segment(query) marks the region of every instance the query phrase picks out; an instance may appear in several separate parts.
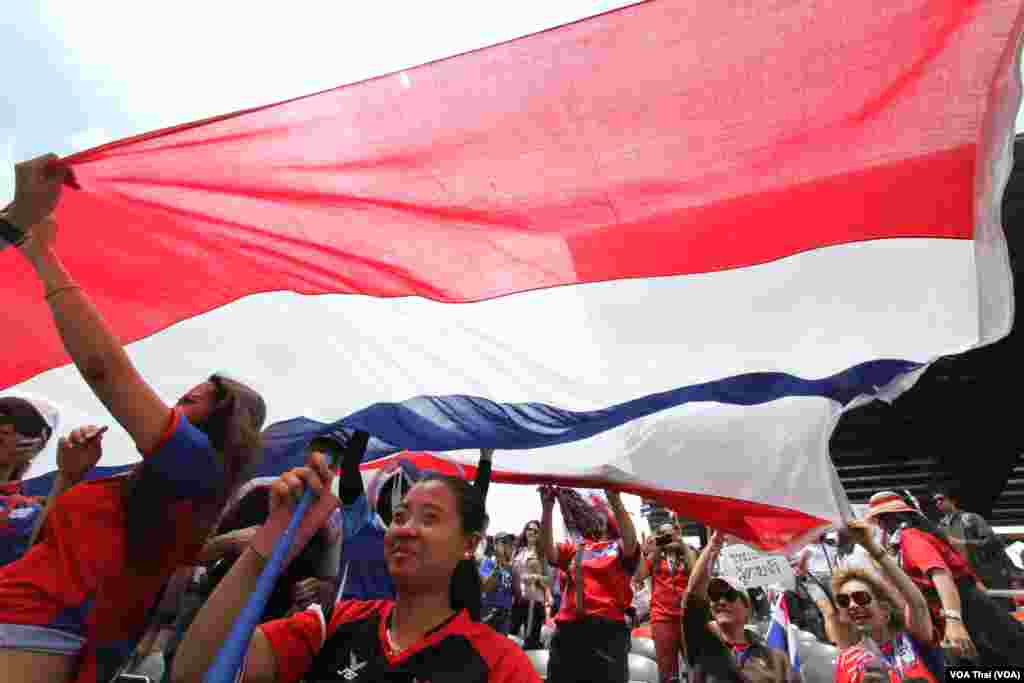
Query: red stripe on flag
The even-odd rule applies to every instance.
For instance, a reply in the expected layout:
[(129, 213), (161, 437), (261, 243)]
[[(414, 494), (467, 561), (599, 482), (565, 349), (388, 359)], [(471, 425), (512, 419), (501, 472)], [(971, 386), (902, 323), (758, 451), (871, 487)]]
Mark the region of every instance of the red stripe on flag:
[[(688, 519), (700, 521), (710, 527), (756, 544), (767, 550), (778, 550), (811, 533), (829, 526), (829, 521), (788, 508), (695, 492), (672, 492), (644, 486), (612, 484), (602, 478), (521, 473), (495, 469), (491, 475), (491, 482), (505, 484), (530, 485), (548, 484), (565, 487), (589, 489), (610, 488), (654, 501)], [(420, 470), (459, 476), (472, 483), (476, 475), (476, 468), (470, 465), (456, 465), (444, 455), (424, 452), (402, 452), (363, 463), (360, 468), (365, 474), (389, 468), (398, 460), (408, 460)]]
[[(828, 245), (895, 237), (971, 238), (974, 201), (976, 150), (991, 90), (1006, 47), (1016, 42), (1018, 3), (1008, 0), (845, 4), (839, 11), (809, 0), (750, 10), (743, 1), (704, 5), (666, 0), (647, 2), (510, 42), (345, 87), (112, 143), (68, 158), (82, 191), (69, 191), (59, 210), (61, 256), (125, 343), (255, 292), (359, 293), (383, 297), (416, 295), (447, 302), (475, 301), (533, 289), (593, 281), (700, 273), (757, 264)], [(0, 326), (29, 339), (0, 363), (0, 388), (67, 361), (34, 278), (12, 249), (0, 254), (5, 299)]]

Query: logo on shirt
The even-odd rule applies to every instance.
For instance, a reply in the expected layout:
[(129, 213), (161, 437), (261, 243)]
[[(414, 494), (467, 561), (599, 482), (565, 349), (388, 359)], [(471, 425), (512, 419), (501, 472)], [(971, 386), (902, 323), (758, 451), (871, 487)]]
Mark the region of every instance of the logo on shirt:
[(340, 669), (336, 672), (347, 681), (353, 681), (360, 675), (359, 672), (365, 667), (367, 663), (366, 661), (360, 662), (356, 656), (355, 652), (351, 652), (349, 666), (343, 669)]
[(593, 560), (617, 556), (618, 552), (618, 547), (614, 543), (601, 548), (593, 548), (585, 550), (585, 559), (589, 560)]

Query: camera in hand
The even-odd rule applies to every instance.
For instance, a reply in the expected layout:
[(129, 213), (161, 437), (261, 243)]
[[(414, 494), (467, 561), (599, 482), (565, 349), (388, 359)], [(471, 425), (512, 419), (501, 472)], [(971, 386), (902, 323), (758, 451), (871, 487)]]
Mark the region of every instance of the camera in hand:
[(661, 547), (666, 546), (672, 543), (673, 539), (671, 535), (656, 536), (656, 546)]

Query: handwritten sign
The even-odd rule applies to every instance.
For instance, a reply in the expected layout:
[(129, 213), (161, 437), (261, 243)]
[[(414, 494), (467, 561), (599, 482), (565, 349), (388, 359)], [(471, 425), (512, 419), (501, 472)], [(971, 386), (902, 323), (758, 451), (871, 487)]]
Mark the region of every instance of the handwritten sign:
[(768, 554), (741, 544), (733, 544), (723, 548), (719, 560), (719, 567), (721, 572), (736, 578), (746, 588), (780, 585), (789, 590), (795, 589), (796, 581), (794, 572), (785, 556), (776, 554)]

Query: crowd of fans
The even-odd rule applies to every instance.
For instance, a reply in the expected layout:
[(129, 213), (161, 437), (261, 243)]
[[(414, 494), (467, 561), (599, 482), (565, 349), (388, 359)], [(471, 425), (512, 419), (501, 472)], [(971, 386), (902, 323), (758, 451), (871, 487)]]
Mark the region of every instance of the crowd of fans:
[[(838, 656), (830, 674), (838, 681), (941, 681), (947, 664), (964, 662), (1024, 666), (1024, 628), (1010, 613), (1015, 604), (990, 598), (985, 588), (1006, 588), (1019, 578), (986, 520), (959, 508), (954, 490), (937, 491), (933, 501), (944, 516), (935, 525), (908, 494), (884, 491), (872, 497), (865, 520), (823, 537), (790, 560), (799, 579), (795, 590), (749, 589), (719, 568), (719, 555), (729, 539), (715, 531), (699, 550), (684, 539), (677, 519), (640, 538), (616, 490), (588, 499), (573, 489), (540, 486), (539, 515), (518, 533), (487, 534), (486, 500), (492, 453), (483, 450), (475, 483), (423, 471), (403, 459), (365, 486), (359, 467), (369, 435), (337, 433), (318, 438), (309, 445), (307, 463), (274, 479), (253, 480), (249, 474), (260, 454), (265, 400), (245, 384), (219, 374), (204, 379), (169, 406), (151, 389), (58, 255), (52, 213), (59, 199), (62, 176), (44, 158), (18, 166), (16, 199), (1, 219), (42, 282), (57, 330), (84, 380), (131, 437), (144, 459), (126, 475), (83, 481), (102, 454), (103, 427), (79, 426), (58, 441), (58, 474), (47, 499), (23, 495), (21, 477), (58, 428), (56, 411), (44, 401), (0, 397), (0, 669), (8, 682), (197, 681), (212, 664), (304, 491), (311, 488), (318, 497), (299, 527), (291, 554), (247, 649), (243, 681), (291, 681), (610, 681), (794, 681), (802, 677), (789, 650), (765, 636), (777, 605), (813, 640), (834, 645)], [(557, 503), (570, 533), (556, 544), (552, 514)], [(646, 669), (635, 662), (649, 637)]]

